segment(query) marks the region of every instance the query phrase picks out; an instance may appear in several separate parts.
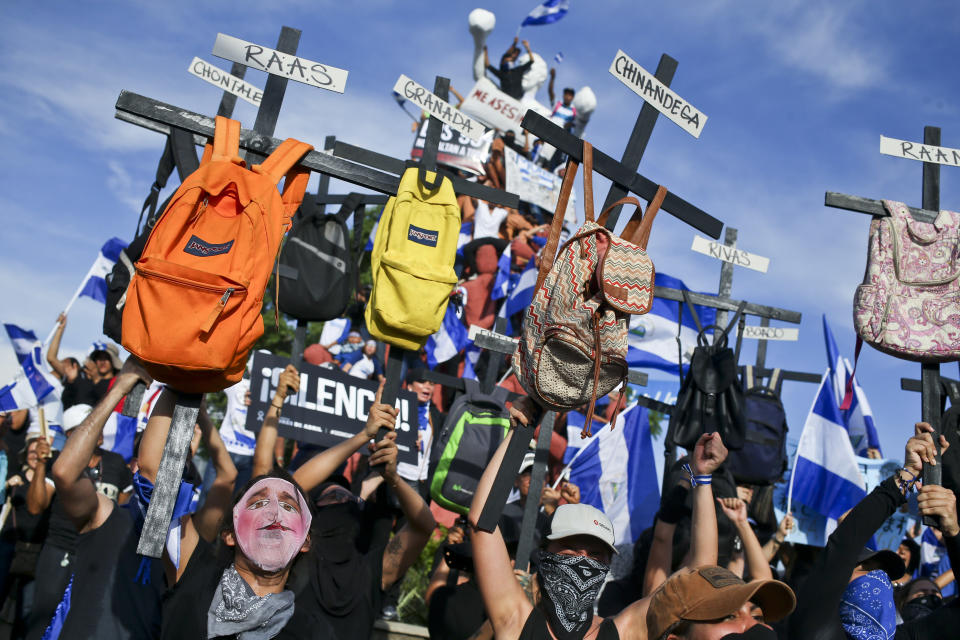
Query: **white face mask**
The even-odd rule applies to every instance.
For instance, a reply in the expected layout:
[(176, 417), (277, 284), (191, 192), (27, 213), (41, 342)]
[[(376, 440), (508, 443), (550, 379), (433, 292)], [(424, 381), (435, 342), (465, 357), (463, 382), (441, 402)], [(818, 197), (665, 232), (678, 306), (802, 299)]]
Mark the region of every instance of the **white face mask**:
[(233, 521), (236, 540), (245, 557), (262, 570), (269, 572), (275, 572), (287, 567), (303, 546), (313, 518), (303, 497), (293, 484), (280, 478), (267, 477), (252, 485), (233, 509)]

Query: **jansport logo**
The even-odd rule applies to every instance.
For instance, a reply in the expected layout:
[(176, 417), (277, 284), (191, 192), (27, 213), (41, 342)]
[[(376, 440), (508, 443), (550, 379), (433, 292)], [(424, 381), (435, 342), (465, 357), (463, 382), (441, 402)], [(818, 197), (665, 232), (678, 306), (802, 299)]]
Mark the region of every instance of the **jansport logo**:
[(408, 229), (408, 240), (432, 247), (436, 247), (438, 240), (438, 231), (434, 231), (417, 227), (411, 224)]
[(194, 235), (189, 240), (183, 251), (189, 254), (202, 257), (205, 257), (222, 254), (229, 252), (235, 240), (220, 244), (215, 244), (207, 242)]

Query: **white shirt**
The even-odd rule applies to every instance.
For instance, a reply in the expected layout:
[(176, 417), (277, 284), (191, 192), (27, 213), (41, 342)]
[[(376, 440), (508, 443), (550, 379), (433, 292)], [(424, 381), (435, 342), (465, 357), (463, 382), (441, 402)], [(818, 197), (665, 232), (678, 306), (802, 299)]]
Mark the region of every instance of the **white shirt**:
[(474, 216), (474, 231), (473, 238), (475, 239), (490, 237), (499, 237), (499, 229), (501, 224), (508, 214), (507, 210), (500, 207), (496, 207), (491, 211), (488, 205), (485, 201), (478, 201)]
[(245, 396), (250, 384), (249, 379), (241, 379), (238, 383), (224, 390), (227, 397), (227, 403), (219, 433), (228, 452), (238, 455), (253, 456), (256, 442), (256, 434), (245, 429), (248, 408), (245, 403)]

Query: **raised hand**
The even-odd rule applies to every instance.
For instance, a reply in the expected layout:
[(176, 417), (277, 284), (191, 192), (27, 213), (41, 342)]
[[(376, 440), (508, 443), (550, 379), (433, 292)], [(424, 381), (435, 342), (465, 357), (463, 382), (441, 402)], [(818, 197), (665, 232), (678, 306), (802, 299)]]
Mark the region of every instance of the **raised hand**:
[(791, 514), (787, 513), (779, 524), (777, 533), (784, 539), (788, 536), (791, 531), (795, 528), (795, 520)]
[(530, 427), (536, 426), (538, 416), (540, 412), (538, 407), (529, 396), (522, 396), (513, 402), (511, 408), (509, 409), (511, 425), (514, 429), (519, 426)]
[(720, 467), (728, 455), (728, 451), (723, 443), (719, 433), (714, 432), (701, 435), (695, 446), (691, 461), (691, 468), (695, 475), (710, 475)]
[(747, 522), (747, 511), (746, 504), (738, 498), (715, 498), (720, 505), (723, 512), (730, 520), (736, 524), (742, 524)]
[(374, 404), (371, 406), (365, 426), (365, 434), (370, 439), (375, 438), (380, 428), (382, 428), (393, 431), (395, 427), (398, 411), (395, 407), (380, 402), (382, 397), (383, 383), (377, 391)]
[(142, 362), (134, 356), (130, 354), (124, 363), (118, 376), (118, 381), (128, 379), (131, 387), (139, 381), (147, 385), (151, 384), (152, 380), (152, 376), (147, 372)]
[[(936, 457), (937, 453), (932, 434), (934, 430), (930, 424), (921, 422), (915, 425), (915, 435), (908, 440), (905, 447), (904, 468), (915, 476), (920, 476), (923, 464), (936, 465)], [(942, 434), (940, 440), (941, 453), (945, 452), (950, 444)]]
[(569, 504), (579, 504), (581, 499), (579, 487), (573, 483), (567, 482), (562, 484), (560, 493), (562, 498)]
[(300, 380), (299, 372), (292, 364), (288, 364), (284, 371), (279, 375), (278, 384), (274, 397), (273, 404), (281, 404), (289, 393), (295, 393), (299, 392)]
[(960, 534), (960, 526), (957, 515), (956, 497), (951, 490), (939, 485), (924, 485), (918, 495), (918, 504), (920, 513), (925, 516), (933, 516), (939, 518), (939, 527), (945, 536), (953, 537)]
[(369, 459), (369, 466), (376, 469), (380, 465), (384, 465), (382, 471), (383, 477), (388, 481), (393, 482), (397, 480), (396, 464), (397, 462), (398, 450), (396, 443), (396, 432), (392, 431), (378, 442), (369, 444), (372, 452)]

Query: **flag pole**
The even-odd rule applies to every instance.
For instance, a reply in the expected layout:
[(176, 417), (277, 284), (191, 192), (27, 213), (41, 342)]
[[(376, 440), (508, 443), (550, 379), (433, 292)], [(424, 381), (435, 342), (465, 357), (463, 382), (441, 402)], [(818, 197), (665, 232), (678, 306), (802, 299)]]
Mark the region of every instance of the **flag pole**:
[[(91, 274), (93, 268), (93, 264), (86, 274), (65, 307), (62, 312), (65, 315), (67, 315), (72, 306), (79, 297), (85, 286), (88, 279)], [(41, 343), (44, 348), (49, 344), (59, 325), (59, 323), (55, 323), (45, 340)]]

